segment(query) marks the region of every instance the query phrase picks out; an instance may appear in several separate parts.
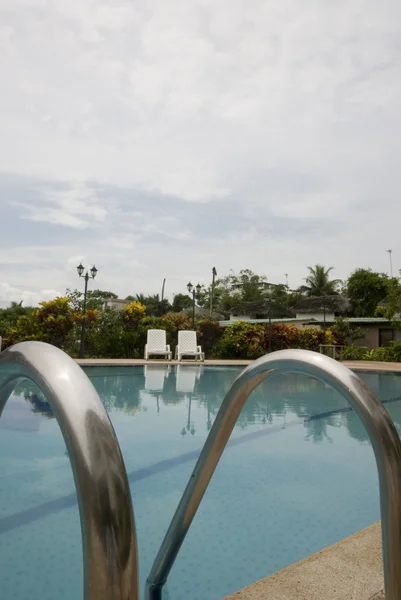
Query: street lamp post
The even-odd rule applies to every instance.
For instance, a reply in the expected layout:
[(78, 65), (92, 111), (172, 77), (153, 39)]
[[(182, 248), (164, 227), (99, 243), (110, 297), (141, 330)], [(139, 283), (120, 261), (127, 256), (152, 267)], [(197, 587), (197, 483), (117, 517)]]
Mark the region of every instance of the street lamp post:
[(214, 292), (215, 284), (215, 279), (217, 275), (217, 271), (215, 267), (213, 267), (212, 272), (212, 284), (210, 302), (210, 317), (212, 317), (213, 309)]
[(81, 330), (80, 348), (79, 353), (79, 358), (84, 358), (85, 350), (85, 344), (86, 322), (86, 315), (87, 293), (88, 283), (89, 279), (94, 279), (98, 271), (94, 265), (90, 270), (90, 276), (87, 270), (84, 276), (84, 270), (85, 270), (81, 262), (77, 269), (79, 277), (83, 277), (85, 281), (84, 296), (83, 312), (83, 316)]
[(195, 304), (196, 294), (200, 294), (199, 293), (203, 287), (198, 283), (194, 288), (190, 281), (187, 285), (187, 287), (189, 294), (192, 294), (192, 329), (195, 329)]
[(385, 251), (389, 254), (390, 269), (390, 273), (391, 279), (393, 276), (392, 257), (392, 249), (389, 249)]

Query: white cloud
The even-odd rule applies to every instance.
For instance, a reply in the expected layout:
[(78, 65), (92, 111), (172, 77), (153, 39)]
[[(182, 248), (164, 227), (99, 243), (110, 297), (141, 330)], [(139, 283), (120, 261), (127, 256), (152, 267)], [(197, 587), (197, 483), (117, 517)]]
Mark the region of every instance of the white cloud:
[(34, 221), (46, 222), (81, 229), (95, 226), (105, 221), (108, 212), (106, 206), (102, 206), (94, 191), (90, 189), (85, 185), (77, 184), (67, 190), (56, 190), (46, 189), (40, 192), (40, 203), (31, 205), (24, 203), (17, 204), (21, 210), (21, 217)]
[(36, 306), (39, 302), (53, 299), (61, 293), (54, 289), (43, 289), (36, 291), (32, 291), (12, 286), (5, 282), (1, 282), (0, 285), (0, 308), (6, 308), (13, 302), (22, 302), (22, 306)]
[(381, 270), (387, 269), (385, 249), (392, 245), (395, 265), (401, 250), (397, 225), (401, 216), (399, 197), (401, 178), (399, 169), (401, 96), (399, 37), (401, 32), (401, 8), (396, 0), (374, 1), (284, 0), (278, 2), (259, 0), (198, 0), (181, 4), (172, 0), (138, 1), (111, 0), (18, 0), (0, 7), (0, 39), (3, 92), (0, 96), (0, 161), (2, 172), (28, 182), (16, 199), (12, 183), (0, 199), (3, 218), (10, 214), (28, 234), (14, 232), (19, 241), (5, 243), (8, 251), (0, 254), (4, 279), (20, 289), (42, 290), (73, 285), (71, 257), (80, 256), (99, 265), (99, 281), (120, 292), (158, 291), (164, 275), (179, 286), (187, 277), (207, 280), (214, 263), (219, 269), (249, 267), (266, 273), (273, 280), (281, 280), (287, 271), (296, 285), (304, 275), (306, 265), (319, 261), (335, 265), (340, 277), (361, 264)]

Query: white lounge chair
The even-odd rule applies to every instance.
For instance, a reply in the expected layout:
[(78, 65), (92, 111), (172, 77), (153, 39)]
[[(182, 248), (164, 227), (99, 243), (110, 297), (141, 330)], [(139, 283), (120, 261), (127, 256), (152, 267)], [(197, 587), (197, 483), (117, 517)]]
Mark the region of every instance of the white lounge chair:
[(204, 362), (204, 354), (202, 350), (201, 346), (197, 345), (197, 335), (195, 331), (182, 330), (178, 332), (178, 343), (175, 350), (175, 356), (176, 360), (181, 360), (183, 356), (193, 357), (197, 360), (198, 359)]
[(171, 360), (172, 356), (172, 353), (170, 349), (170, 346), (166, 344), (166, 331), (164, 330), (153, 329), (147, 331), (147, 342), (145, 346), (144, 355), (145, 360), (148, 360), (151, 355), (164, 356), (167, 360)]

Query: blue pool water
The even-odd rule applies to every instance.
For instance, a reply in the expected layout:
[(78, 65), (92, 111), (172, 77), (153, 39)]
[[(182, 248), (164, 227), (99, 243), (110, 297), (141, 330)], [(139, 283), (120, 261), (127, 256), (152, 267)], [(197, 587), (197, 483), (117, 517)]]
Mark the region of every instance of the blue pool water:
[[(339, 394), (323, 384), (303, 376), (281, 376), (267, 381), (253, 392), (243, 411), (170, 576), (164, 598), (171, 600), (215, 600), (347, 536), (379, 519), (377, 474), (372, 450), (359, 420)], [(1, 597), (10, 600), (72, 600), (82, 597), (82, 556), (79, 518), (71, 469), (59, 428), (47, 405), (31, 384), (19, 385), (0, 418), (0, 567)], [(230, 367), (185, 366), (168, 368), (158, 365), (154, 367), (90, 368), (86, 370), (108, 410), (119, 439), (130, 480), (137, 526), (142, 590), (154, 558), (224, 395), (241, 369)], [(398, 428), (401, 424), (401, 377), (390, 373), (366, 373), (360, 375), (385, 403)]]

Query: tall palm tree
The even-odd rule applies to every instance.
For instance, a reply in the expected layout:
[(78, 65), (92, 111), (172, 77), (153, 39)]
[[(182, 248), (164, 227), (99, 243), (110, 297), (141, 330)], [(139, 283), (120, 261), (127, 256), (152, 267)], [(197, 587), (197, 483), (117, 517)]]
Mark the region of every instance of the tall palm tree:
[(300, 290), (308, 296), (325, 296), (338, 294), (338, 288), (341, 282), (341, 279), (336, 279), (330, 280), (330, 273), (333, 269), (333, 267), (326, 268), (322, 265), (316, 264), (314, 267), (308, 266), (309, 274), (305, 279), (306, 285), (300, 286)]

